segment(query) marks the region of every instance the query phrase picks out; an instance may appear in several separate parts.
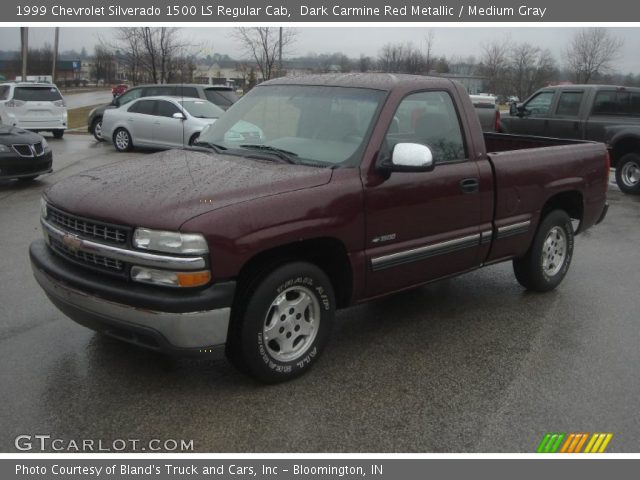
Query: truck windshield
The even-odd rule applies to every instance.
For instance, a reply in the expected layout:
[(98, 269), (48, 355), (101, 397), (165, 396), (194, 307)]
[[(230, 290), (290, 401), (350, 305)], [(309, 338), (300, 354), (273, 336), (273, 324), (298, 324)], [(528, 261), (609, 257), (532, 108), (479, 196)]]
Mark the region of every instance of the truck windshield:
[(293, 163), (333, 166), (357, 166), (376, 113), (386, 92), (371, 89), (304, 85), (275, 85), (256, 87), (238, 102), (215, 123), (200, 134), (200, 142), (218, 145), (227, 149), (243, 149), (266, 156), (271, 155), (277, 150), (288, 153)]

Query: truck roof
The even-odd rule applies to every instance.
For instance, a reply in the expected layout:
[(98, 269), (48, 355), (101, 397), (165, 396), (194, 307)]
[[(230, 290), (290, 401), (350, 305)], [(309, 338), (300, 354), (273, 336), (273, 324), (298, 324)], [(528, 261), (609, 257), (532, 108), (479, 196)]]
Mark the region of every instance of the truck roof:
[(389, 91), (398, 88), (406, 89), (408, 87), (417, 89), (424, 88), (434, 88), (451, 87), (452, 81), (446, 78), (421, 76), (417, 75), (385, 73), (344, 73), (340, 74), (324, 74), (308, 75), (293, 77), (282, 77), (264, 82), (259, 85), (309, 85), (365, 88)]
[(636, 87), (627, 87), (618, 85), (596, 84), (569, 84), (565, 85), (559, 85), (544, 87), (543, 90), (548, 89), (563, 89), (561, 90), (569, 89), (569, 90), (578, 88), (583, 89), (615, 89), (619, 90), (636, 92), (640, 92), (640, 88)]

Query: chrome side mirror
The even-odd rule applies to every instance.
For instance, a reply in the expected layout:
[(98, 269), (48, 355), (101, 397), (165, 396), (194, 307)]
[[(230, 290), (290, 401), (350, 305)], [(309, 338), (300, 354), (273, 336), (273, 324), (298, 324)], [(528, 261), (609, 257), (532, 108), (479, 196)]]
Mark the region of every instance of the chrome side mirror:
[(177, 112), (173, 114), (172, 117), (176, 119), (185, 120), (186, 118), (184, 114), (180, 112)]
[(412, 143), (398, 143), (394, 148), (390, 160), (383, 161), (380, 165), (381, 168), (389, 172), (426, 172), (434, 169), (434, 161), (431, 149), (427, 145)]

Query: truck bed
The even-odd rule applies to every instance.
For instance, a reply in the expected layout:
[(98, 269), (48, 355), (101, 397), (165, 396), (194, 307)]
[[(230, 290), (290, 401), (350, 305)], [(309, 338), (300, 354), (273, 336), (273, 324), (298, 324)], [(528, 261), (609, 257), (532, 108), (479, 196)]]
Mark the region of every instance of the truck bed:
[(546, 147), (572, 145), (591, 143), (586, 141), (544, 137), (539, 137), (527, 135), (519, 135), (485, 132), (484, 137), (487, 152), (501, 152)]
[(488, 260), (492, 261), (524, 254), (523, 245), (529, 245), (539, 220), (540, 206), (559, 193), (574, 205), (569, 214), (575, 218), (582, 217), (581, 230), (595, 224), (602, 210), (588, 207), (592, 205), (605, 205), (609, 171), (604, 166), (607, 154), (605, 144), (595, 142), (517, 135), (484, 133), (486, 148), (494, 177), (495, 199), (494, 215), (496, 228), (520, 222), (529, 222), (528, 240), (523, 242), (511, 237), (500, 238), (495, 242)]

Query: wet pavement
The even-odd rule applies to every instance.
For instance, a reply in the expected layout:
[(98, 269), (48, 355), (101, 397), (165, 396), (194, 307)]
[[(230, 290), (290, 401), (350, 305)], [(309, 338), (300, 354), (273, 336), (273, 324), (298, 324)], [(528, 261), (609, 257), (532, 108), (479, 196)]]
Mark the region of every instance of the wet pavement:
[(546, 432), (613, 432), (607, 452), (640, 452), (640, 374), (640, 334), (638, 288), (640, 221), (640, 197), (625, 196), (613, 185), (609, 194), (611, 207), (604, 223), (577, 238), (572, 267), (558, 290), (547, 294), (526, 293), (515, 281), (509, 264), (499, 265), (340, 312), (329, 347), (311, 372), (296, 381), (276, 386), (261, 386), (238, 372), (224, 360), (174, 360), (96, 334), (73, 323), (51, 305), (31, 275), (27, 252), (29, 243), (40, 236), (38, 218), (40, 193), (46, 186), (73, 173), (147, 153), (116, 154), (112, 146), (97, 143), (87, 135), (68, 135), (62, 140), (52, 140), (55, 172), (31, 184), (0, 182), (0, 270), (2, 277), (0, 292), (0, 452), (15, 452), (15, 436), (45, 434), (68, 440), (96, 439), (192, 439), (196, 452), (533, 452)]

